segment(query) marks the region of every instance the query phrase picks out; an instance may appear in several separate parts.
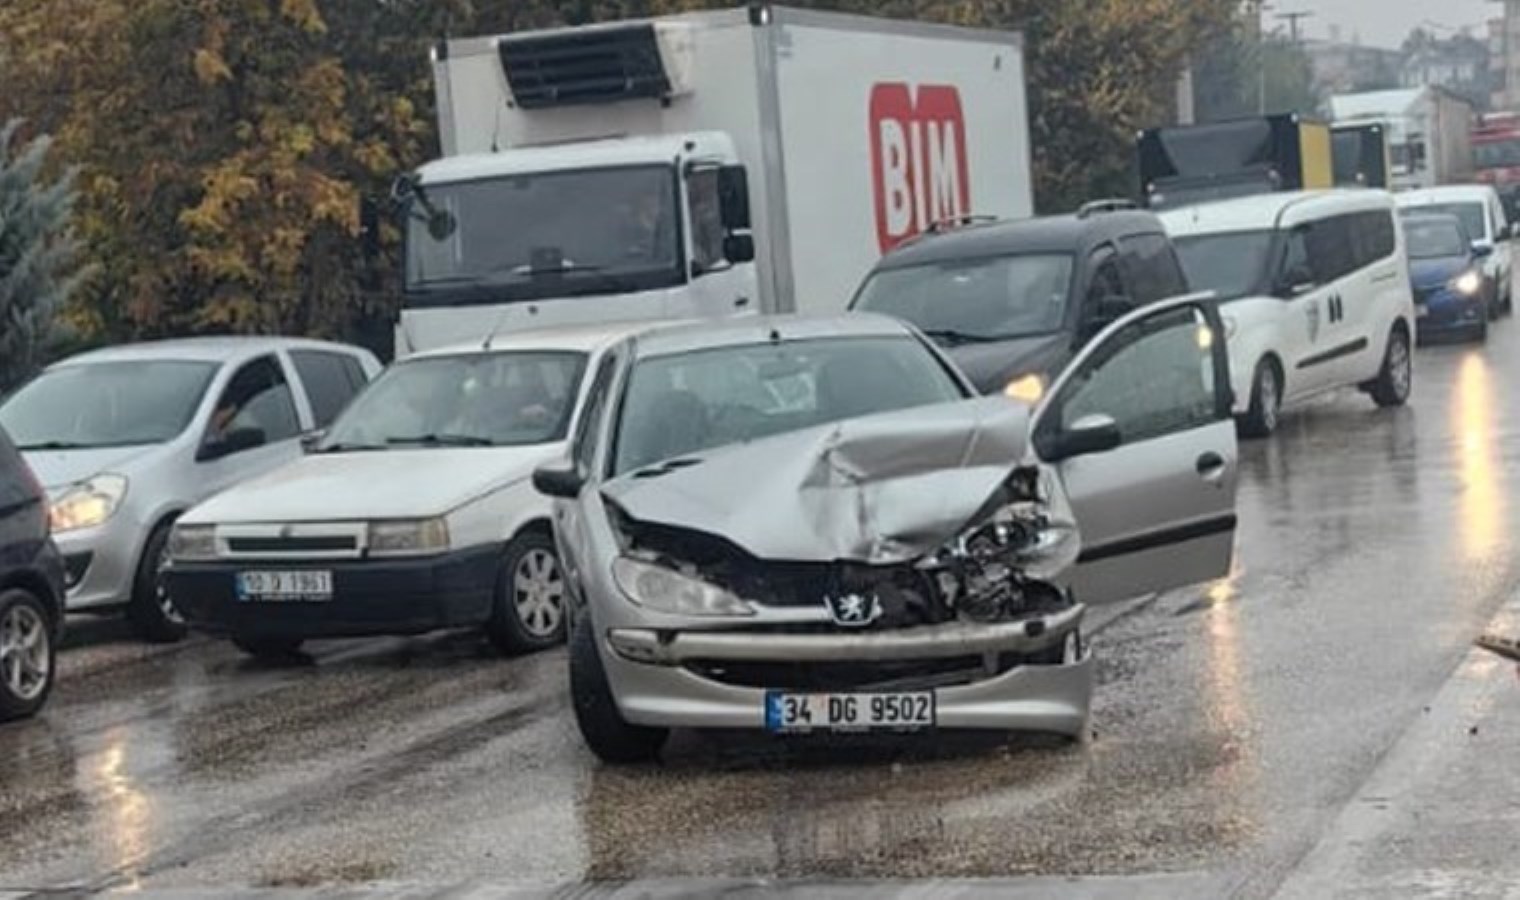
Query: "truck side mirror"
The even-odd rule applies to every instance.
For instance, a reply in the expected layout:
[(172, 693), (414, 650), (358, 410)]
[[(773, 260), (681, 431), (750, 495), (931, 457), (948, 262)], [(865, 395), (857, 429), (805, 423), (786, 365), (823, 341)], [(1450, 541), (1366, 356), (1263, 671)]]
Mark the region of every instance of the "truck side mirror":
[(754, 238), (749, 234), (728, 234), (723, 241), (723, 256), (730, 264), (742, 264), (754, 261), (756, 253)]
[(741, 165), (722, 166), (718, 173), (718, 188), (721, 220), (724, 228), (730, 232), (749, 230), (752, 226), (746, 168)]

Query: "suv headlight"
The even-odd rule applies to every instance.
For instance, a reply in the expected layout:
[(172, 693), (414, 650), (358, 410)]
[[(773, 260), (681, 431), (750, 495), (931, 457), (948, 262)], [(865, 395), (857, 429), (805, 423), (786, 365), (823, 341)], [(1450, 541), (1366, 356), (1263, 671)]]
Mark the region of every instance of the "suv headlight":
[(1450, 282), (1449, 287), (1456, 292), (1466, 296), (1473, 296), (1479, 293), (1483, 285), (1483, 276), (1478, 271), (1470, 270), (1456, 277)]
[(103, 474), (66, 488), (51, 501), (49, 514), (51, 530), (56, 534), (100, 525), (107, 521), (117, 510), (126, 496), (129, 481), (123, 475)]
[(368, 526), (368, 553), (372, 556), (410, 556), (434, 554), (448, 551), (450, 544), (447, 523), (442, 517), (418, 520), (392, 520), (371, 522)]
[(620, 555), (612, 564), (613, 579), (621, 591), (631, 602), (655, 611), (688, 616), (754, 616), (754, 609), (747, 603), (727, 590), (669, 568)]
[(169, 554), (172, 562), (198, 562), (215, 560), (217, 556), (215, 526), (207, 524), (176, 524), (171, 532), (169, 544)]

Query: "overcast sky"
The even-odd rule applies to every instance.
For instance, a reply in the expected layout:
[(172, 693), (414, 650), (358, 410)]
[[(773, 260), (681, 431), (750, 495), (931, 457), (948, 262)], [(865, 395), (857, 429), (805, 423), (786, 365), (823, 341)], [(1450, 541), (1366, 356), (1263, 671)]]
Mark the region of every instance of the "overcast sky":
[[(1286, 26), (1286, 22), (1275, 21), (1275, 15), (1286, 12), (1304, 11), (1313, 13), (1313, 17), (1300, 21), (1301, 33), (1308, 37), (1329, 38), (1331, 25), (1340, 26), (1341, 39), (1349, 41), (1354, 33), (1360, 35), (1362, 43), (1396, 48), (1414, 27), (1420, 26), (1428, 20), (1450, 28), (1472, 25), (1474, 36), (1483, 37), (1486, 19), (1502, 15), (1503, 3), (1487, 0), (1268, 0), (1269, 9), (1265, 15), (1274, 19), (1268, 25)], [(1433, 29), (1439, 34), (1446, 33), (1438, 29)]]

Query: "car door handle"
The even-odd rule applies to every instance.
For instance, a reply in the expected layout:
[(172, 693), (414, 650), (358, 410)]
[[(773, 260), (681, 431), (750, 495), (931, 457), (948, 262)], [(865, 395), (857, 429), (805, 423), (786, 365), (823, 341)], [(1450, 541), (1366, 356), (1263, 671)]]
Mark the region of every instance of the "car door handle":
[(1223, 477), (1226, 467), (1226, 462), (1223, 456), (1214, 452), (1206, 452), (1198, 457), (1196, 464), (1196, 469), (1201, 478), (1210, 481), (1216, 481)]

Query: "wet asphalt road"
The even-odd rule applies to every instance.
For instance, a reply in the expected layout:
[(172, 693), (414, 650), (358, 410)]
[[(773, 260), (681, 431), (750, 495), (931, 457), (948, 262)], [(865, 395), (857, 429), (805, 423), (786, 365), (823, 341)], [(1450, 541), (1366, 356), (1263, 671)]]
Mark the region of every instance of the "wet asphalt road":
[(114, 621), (76, 620), (53, 702), (38, 721), (0, 728), (0, 892), (48, 887), (179, 889), (399, 882), (432, 885), (689, 878), (1029, 878), (999, 892), (1110, 892), (1114, 896), (1269, 896), (1293, 876), (1407, 733), (1427, 725), (1431, 705), (1520, 580), (1514, 560), (1520, 521), (1520, 323), (1500, 322), (1486, 347), (1423, 348), (1411, 408), (1380, 413), (1361, 394), (1343, 393), (1289, 413), (1275, 440), (1244, 445), (1237, 570), (1228, 583), (1095, 612), (1101, 670), (1093, 739), (1081, 745), (990, 736), (785, 743), (748, 735), (679, 735), (660, 767), (601, 768), (579, 744), (565, 694), (563, 654), (502, 661), (471, 635), (320, 644), (309, 667), (270, 669), (204, 639), (165, 649), (134, 644)]

